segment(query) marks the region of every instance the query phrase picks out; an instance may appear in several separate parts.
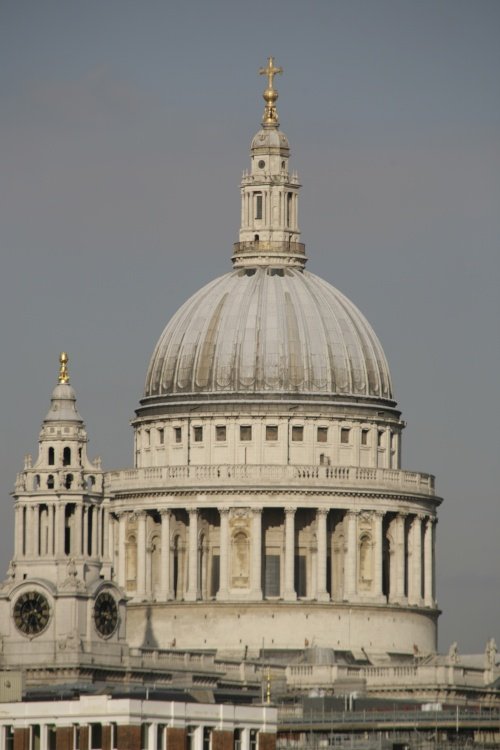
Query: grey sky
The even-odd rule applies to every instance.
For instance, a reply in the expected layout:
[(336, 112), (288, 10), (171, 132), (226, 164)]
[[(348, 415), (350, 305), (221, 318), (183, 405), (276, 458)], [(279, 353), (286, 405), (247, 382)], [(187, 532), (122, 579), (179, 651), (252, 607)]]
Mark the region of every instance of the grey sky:
[(2, 373), (0, 397), (1, 567), (5, 571), (12, 551), (13, 510), (9, 493), (26, 452), (35, 452), (38, 431), (56, 381), (58, 351), (68, 349), (72, 379), (89, 432), (91, 455), (101, 454), (105, 468), (128, 466), (132, 460), (132, 435), (128, 422), (141, 394), (149, 356), (167, 320), (190, 293), (230, 268), (231, 243), (238, 238), (240, 172), (248, 166), (249, 141), (261, 122), (263, 81), (256, 72), (271, 53), (286, 72), (278, 79), (280, 124), (291, 140), (293, 164), (303, 181), (299, 220), (310, 260), (308, 267), (341, 289), (363, 310), (379, 335), (390, 363), (397, 398), (408, 425), (404, 438), (404, 468), (436, 473), (439, 494), (445, 495), (438, 530), (438, 596), (441, 607), (440, 648), (456, 639), (462, 652), (482, 649), (488, 636), (500, 640), (499, 450), (500, 294), (500, 3), (495, 0), (311, 0), (239, 1), (3, 0), (0, 4), (0, 295)]

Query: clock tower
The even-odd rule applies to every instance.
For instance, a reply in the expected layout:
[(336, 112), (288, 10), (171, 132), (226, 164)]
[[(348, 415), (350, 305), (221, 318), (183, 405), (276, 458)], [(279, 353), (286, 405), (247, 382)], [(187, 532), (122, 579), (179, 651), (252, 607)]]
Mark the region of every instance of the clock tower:
[[(90, 460), (87, 455), (87, 435), (84, 423), (77, 409), (75, 392), (69, 382), (68, 357), (64, 351), (60, 356), (58, 382), (52, 393), (50, 408), (42, 424), (37, 459), (26, 455), (24, 469), (17, 477), (14, 491), (15, 505), (15, 534), (14, 555), (0, 590), (0, 635), (3, 647), (0, 654), (0, 665), (36, 665), (41, 662), (77, 664), (96, 653), (106, 652), (106, 660), (118, 662), (123, 656), (125, 645), (125, 596), (111, 578), (111, 545), (108, 503), (103, 496), (103, 475), (99, 459)], [(26, 649), (27, 639), (31, 645)]]

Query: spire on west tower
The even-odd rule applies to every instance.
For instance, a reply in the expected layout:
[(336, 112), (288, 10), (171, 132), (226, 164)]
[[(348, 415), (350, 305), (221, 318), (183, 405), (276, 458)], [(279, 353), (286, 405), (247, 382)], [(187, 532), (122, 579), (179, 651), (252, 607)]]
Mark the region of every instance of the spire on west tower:
[(261, 128), (254, 137), (251, 144), (251, 169), (244, 171), (241, 184), (241, 222), (238, 242), (234, 246), (233, 263), (235, 267), (272, 266), (304, 267), (306, 261), (304, 244), (300, 243), (300, 232), (298, 224), (298, 194), (300, 185), (297, 173), (289, 173), (290, 146), (286, 135), (280, 130), (276, 105), (278, 93), (274, 86), (274, 76), (282, 73), (282, 68), (275, 65), (274, 58), (270, 55), (266, 67), (259, 70), (260, 75), (267, 75), (268, 81), (263, 96), (266, 103)]

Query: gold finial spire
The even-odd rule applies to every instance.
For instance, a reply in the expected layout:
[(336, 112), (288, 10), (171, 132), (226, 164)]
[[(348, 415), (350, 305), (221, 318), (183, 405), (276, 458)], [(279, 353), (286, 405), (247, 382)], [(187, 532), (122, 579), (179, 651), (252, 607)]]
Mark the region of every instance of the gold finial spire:
[(61, 352), (59, 359), (60, 364), (59, 375), (59, 384), (69, 384), (69, 374), (67, 365), (68, 363), (68, 356), (66, 352)]
[(263, 92), (263, 97), (266, 103), (262, 123), (264, 127), (278, 127), (279, 123), (277, 110), (275, 105), (279, 94), (275, 88), (274, 90), (273, 81), (275, 74), (282, 74), (283, 70), (281, 67), (275, 67), (274, 63), (274, 59), (271, 55), (268, 59), (267, 66), (264, 68), (260, 68), (259, 73), (261, 75), (266, 75), (268, 78), (268, 88)]

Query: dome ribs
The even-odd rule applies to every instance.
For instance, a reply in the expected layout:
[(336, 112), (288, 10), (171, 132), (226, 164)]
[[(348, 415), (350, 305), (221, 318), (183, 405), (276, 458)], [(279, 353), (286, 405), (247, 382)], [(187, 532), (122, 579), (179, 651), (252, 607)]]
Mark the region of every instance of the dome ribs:
[(264, 267), (237, 270), (216, 279), (191, 297), (173, 317), (163, 332), (152, 356), (146, 381), (145, 399), (180, 394), (212, 393), (257, 394), (319, 394), (392, 399), (391, 380), (383, 350), (373, 330), (361, 312), (342, 294), (332, 286), (313, 274), (293, 268)]

